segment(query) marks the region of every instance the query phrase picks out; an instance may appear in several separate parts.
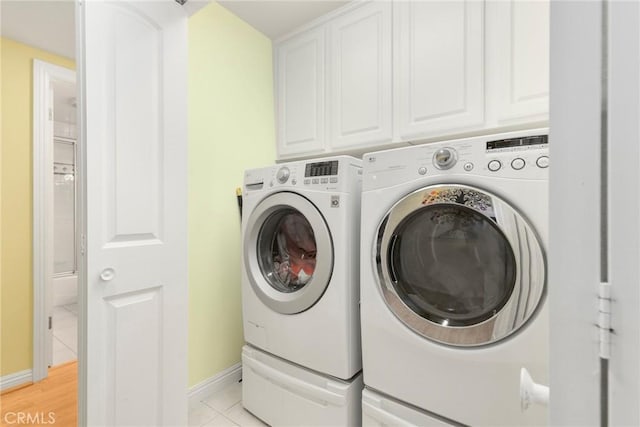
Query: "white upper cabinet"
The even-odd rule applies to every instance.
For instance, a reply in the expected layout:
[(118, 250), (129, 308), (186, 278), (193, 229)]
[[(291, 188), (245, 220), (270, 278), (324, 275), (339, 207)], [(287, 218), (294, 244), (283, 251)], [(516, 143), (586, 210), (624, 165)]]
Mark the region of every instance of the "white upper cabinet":
[(330, 46), (328, 60), (330, 66), (328, 76), (329, 80), (328, 117), (329, 121), (328, 136), (328, 148), (336, 150), (379, 143), (390, 143), (392, 139), (391, 54), (391, 2), (373, 2), (364, 5), (331, 21), (329, 25)]
[(548, 123), (549, 98), (549, 0), (426, 0), (404, 1), (365, 0), (352, 2), (318, 19), (307, 26), (275, 42), (275, 49), (278, 138), (278, 154), (281, 159), (332, 153), (380, 149), (395, 143), (420, 142), (544, 126)]
[(303, 33), (278, 45), (276, 49), (277, 103), (278, 153), (279, 157), (311, 154), (323, 152), (325, 143), (325, 32), (324, 27), (313, 31)]
[(476, 0), (456, 1), (394, 2), (394, 25), (395, 53), (394, 57), (396, 140), (408, 140), (458, 132), (482, 127), (484, 122), (484, 62), (483, 11), (484, 3)]
[(510, 1), (490, 1), (486, 2), (487, 50), (487, 127), (497, 127), (544, 121), (548, 120), (549, 92), (549, 1), (532, 1), (512, 0)]

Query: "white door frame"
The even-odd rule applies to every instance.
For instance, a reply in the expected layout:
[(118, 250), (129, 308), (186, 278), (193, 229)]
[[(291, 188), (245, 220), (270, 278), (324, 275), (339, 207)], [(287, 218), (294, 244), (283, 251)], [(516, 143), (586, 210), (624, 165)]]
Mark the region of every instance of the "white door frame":
[(598, 340), (599, 298), (600, 283), (606, 275), (606, 237), (603, 233), (603, 221), (606, 217), (606, 193), (600, 193), (606, 181), (605, 159), (603, 155), (602, 131), (607, 125), (602, 119), (603, 15), (602, 2), (557, 2), (551, 1), (550, 84), (550, 156), (552, 160), (550, 171), (549, 291), (550, 329), (550, 425), (556, 426), (601, 426), (601, 415), (606, 415), (606, 402), (601, 397), (601, 374), (603, 370)]
[[(34, 60), (33, 69), (33, 360), (32, 381), (37, 382), (48, 376), (48, 354), (51, 343), (48, 339), (48, 316), (51, 310), (52, 299), (53, 264), (53, 130), (51, 87), (53, 81), (61, 81), (76, 84), (76, 73), (69, 69), (38, 60)], [(82, 283), (80, 275), (78, 283)]]

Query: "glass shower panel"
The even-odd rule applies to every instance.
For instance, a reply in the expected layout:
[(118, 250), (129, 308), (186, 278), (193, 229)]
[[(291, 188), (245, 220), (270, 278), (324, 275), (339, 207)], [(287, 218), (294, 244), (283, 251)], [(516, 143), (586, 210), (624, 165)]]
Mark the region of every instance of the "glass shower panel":
[(75, 233), (75, 193), (76, 189), (75, 178), (75, 141), (55, 139), (54, 144), (54, 274), (70, 274), (76, 272)]

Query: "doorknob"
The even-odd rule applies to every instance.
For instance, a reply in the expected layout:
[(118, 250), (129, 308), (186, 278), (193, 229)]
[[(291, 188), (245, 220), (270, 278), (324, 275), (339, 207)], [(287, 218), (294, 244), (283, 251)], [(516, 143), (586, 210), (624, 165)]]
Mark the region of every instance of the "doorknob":
[(547, 406), (549, 402), (549, 387), (534, 382), (531, 376), (526, 368), (521, 368), (520, 383), (520, 388), (521, 410), (524, 411), (528, 409), (531, 404), (535, 403)]
[(100, 277), (100, 279), (103, 281), (108, 281), (112, 280), (115, 276), (115, 270), (112, 268), (106, 268), (101, 272)]

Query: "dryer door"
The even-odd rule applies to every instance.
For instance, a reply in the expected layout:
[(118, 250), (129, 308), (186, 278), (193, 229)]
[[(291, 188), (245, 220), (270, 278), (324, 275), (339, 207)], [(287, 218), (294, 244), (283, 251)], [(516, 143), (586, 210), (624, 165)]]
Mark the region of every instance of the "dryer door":
[(320, 299), (329, 283), (333, 268), (333, 249), (331, 236), (325, 220), (317, 208), (307, 199), (298, 194), (289, 192), (280, 192), (272, 195), (261, 201), (248, 218), (244, 240), (244, 259), (248, 277), (253, 290), (265, 305), (282, 314), (295, 314), (306, 310), (312, 306)]
[(545, 264), (542, 248), (533, 229), (518, 212), (503, 200), (483, 190), (463, 185), (437, 185), (424, 188), (408, 195), (393, 206), (379, 226), (376, 255), (382, 294), (389, 308), (400, 320), (417, 333), (427, 338), (441, 343), (458, 346), (473, 346), (489, 344), (507, 337), (521, 327), (535, 312), (542, 298), (545, 285)]

